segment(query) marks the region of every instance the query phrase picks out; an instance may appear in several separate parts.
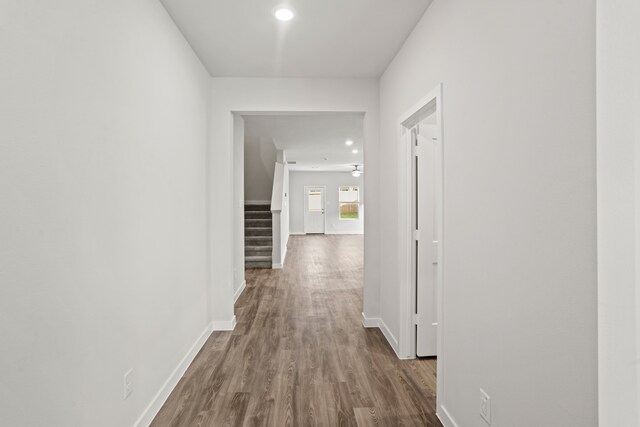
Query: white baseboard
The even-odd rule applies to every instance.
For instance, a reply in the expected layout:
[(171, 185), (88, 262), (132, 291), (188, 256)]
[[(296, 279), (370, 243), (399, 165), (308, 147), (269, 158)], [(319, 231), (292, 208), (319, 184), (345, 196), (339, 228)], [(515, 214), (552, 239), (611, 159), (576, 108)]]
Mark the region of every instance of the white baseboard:
[(282, 262), (280, 263), (273, 263), (272, 265), (272, 269), (283, 269), (287, 253), (287, 247), (285, 247), (284, 253), (282, 256)]
[(234, 295), (234, 304), (235, 304), (245, 289), (246, 287), (246, 280), (242, 282), (242, 283)]
[(149, 426), (179, 381), (184, 375), (186, 371), (213, 331), (212, 325), (208, 325), (204, 332), (198, 338), (161, 387), (135, 423), (133, 427), (145, 427)]
[(363, 327), (368, 328), (379, 328), (385, 337), (396, 354), (398, 358), (402, 359), (399, 355), (399, 347), (398, 342), (385, 323), (381, 318), (367, 318), (363, 312), (362, 314), (362, 321)]
[(233, 331), (236, 325), (236, 316), (234, 315), (232, 319), (227, 321), (213, 321), (212, 324), (212, 330), (215, 331)]
[(362, 235), (365, 233), (362, 231), (331, 231), (324, 234), (329, 235)]
[(399, 347), (397, 339), (394, 336), (390, 331), (388, 327), (383, 320), (384, 319), (380, 319), (379, 323), (380, 321), (379, 327), (385, 337), (389, 343), (396, 354), (398, 358), (401, 358), (399, 354)]
[(245, 200), (244, 203), (246, 205), (270, 205), (272, 201), (268, 200)]
[(444, 406), (445, 405), (440, 405), (439, 410), (436, 411), (436, 414), (439, 419), (443, 425), (445, 427), (458, 427), (458, 425), (453, 419)]
[[(324, 235), (362, 235), (365, 233), (361, 232), (343, 231), (332, 231), (330, 232), (325, 232)], [(302, 236), (307, 235), (307, 233), (301, 232), (290, 232), (290, 235), (298, 236)]]
[(368, 318), (363, 312), (362, 314), (362, 323), (363, 327), (368, 328), (375, 328), (379, 327), (380, 323), (380, 318)]

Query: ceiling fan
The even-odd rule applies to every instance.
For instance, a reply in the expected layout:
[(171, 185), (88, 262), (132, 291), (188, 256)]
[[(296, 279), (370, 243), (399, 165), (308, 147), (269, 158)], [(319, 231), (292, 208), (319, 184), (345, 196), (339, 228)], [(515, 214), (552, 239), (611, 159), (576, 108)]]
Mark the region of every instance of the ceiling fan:
[(359, 177), (364, 172), (358, 169), (359, 167), (358, 165), (354, 165), (354, 170), (351, 172), (353, 177)]

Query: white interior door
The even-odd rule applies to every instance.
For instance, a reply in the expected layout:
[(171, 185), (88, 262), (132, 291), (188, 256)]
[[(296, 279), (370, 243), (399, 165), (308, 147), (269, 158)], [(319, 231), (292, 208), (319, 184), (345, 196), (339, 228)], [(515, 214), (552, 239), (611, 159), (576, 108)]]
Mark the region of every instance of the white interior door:
[(325, 234), (325, 188), (317, 186), (305, 186), (305, 205), (304, 226), (306, 234)]
[(423, 122), (412, 129), (415, 159), (413, 169), (414, 222), (416, 233), (415, 255), (416, 303), (416, 354), (421, 357), (432, 356), (437, 356), (437, 292), (438, 270), (439, 218), (438, 212), (440, 200), (438, 196), (441, 173), (440, 146), (437, 138), (438, 130), (437, 126)]

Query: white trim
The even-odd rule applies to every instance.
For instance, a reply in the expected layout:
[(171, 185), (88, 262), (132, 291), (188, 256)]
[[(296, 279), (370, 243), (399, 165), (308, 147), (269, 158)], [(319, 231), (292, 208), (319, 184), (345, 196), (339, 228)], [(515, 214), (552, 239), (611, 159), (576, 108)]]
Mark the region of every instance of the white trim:
[(135, 427), (149, 426), (169, 396), (185, 373), (188, 368), (204, 345), (213, 331), (212, 325), (210, 323), (198, 338), (183, 358), (169, 376), (155, 395), (149, 404), (134, 424)]
[(244, 201), (245, 205), (271, 205), (271, 201), (269, 200), (246, 200)]
[(368, 328), (378, 328), (380, 324), (380, 318), (367, 318), (365, 314), (361, 312), (362, 316), (362, 323), (363, 327)]
[[(333, 231), (324, 233), (326, 235), (364, 235), (364, 231), (355, 231), (357, 232), (351, 231)], [(308, 233), (300, 232), (290, 232), (290, 235), (295, 236), (306, 236), (307, 234)]]
[(245, 289), (246, 287), (246, 280), (244, 280), (240, 286), (236, 291), (234, 295), (234, 304), (235, 304)]
[(282, 256), (282, 262), (280, 263), (273, 263), (272, 265), (272, 269), (283, 269), (286, 258), (288, 248), (287, 244), (288, 242), (288, 238), (286, 243), (285, 241), (284, 252), (284, 253)]
[(398, 341), (395, 337), (391, 332), (385, 322), (380, 317), (374, 318), (369, 318), (362, 312), (362, 323), (363, 327), (368, 328), (378, 328), (382, 333), (396, 354), (397, 357), (401, 359), (407, 359), (406, 357), (404, 358), (399, 355), (399, 350)]
[(231, 320), (223, 321), (213, 321), (211, 325), (212, 325), (213, 332), (214, 331), (233, 331), (236, 325), (236, 317), (235, 314)]
[(402, 359), (406, 359), (406, 357), (402, 357), (399, 353), (399, 346), (398, 341), (394, 335), (391, 332), (386, 324), (381, 317), (379, 320), (379, 328), (385, 337), (396, 354), (398, 358)]
[(445, 405), (441, 405), (437, 408), (440, 409), (436, 411), (436, 415), (443, 425), (445, 427), (458, 427), (458, 425), (451, 416), (447, 410), (444, 406)]
[[(411, 204), (412, 200), (411, 135), (410, 128), (417, 124), (422, 114), (433, 109), (434, 104), (437, 116), (438, 130), (438, 136), (440, 143), (440, 163), (444, 169), (444, 163), (443, 156), (444, 152), (443, 93), (443, 84), (441, 83), (403, 115), (398, 120), (399, 143), (397, 144), (398, 162), (398, 189), (399, 199), (398, 208), (399, 230), (399, 247), (398, 260), (400, 268), (400, 321), (399, 340), (400, 358), (416, 358), (416, 330), (413, 319), (416, 301), (415, 286), (412, 280), (413, 259), (412, 254), (413, 243), (412, 214)], [(436, 396), (436, 408), (441, 407), (444, 395), (444, 365), (446, 360), (444, 342), (444, 335), (445, 325), (443, 312), (444, 302), (444, 248), (445, 244), (444, 225), (444, 172), (442, 169), (441, 173), (442, 180), (435, 196), (440, 198), (440, 210), (436, 214), (440, 217), (438, 234), (440, 238), (438, 249), (438, 258), (439, 264), (437, 282), (437, 317), (438, 321), (437, 342), (438, 354)]]

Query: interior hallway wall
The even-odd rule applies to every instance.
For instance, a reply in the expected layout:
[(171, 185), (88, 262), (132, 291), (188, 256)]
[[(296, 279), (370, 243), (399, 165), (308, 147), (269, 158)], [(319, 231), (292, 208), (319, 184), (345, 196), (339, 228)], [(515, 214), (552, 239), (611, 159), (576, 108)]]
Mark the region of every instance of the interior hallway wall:
[[(0, 3), (0, 94), (0, 284), (0, 426), (132, 426), (193, 345), (208, 334), (207, 304), (206, 145), (211, 79), (158, 0), (59, 1), (10, 0)], [(123, 401), (123, 374), (133, 367), (133, 393)]]
[(598, 253), (599, 353), (599, 427), (640, 426), (640, 285), (639, 276), (640, 262), (638, 258), (640, 243), (640, 55), (640, 3), (635, 0), (598, 0), (597, 45), (598, 105)]
[[(291, 202), (290, 213), (290, 234), (304, 234), (304, 217), (305, 211), (304, 206), (305, 198), (304, 187), (316, 185), (325, 187), (325, 234), (364, 234), (364, 216), (365, 201), (364, 180), (363, 176), (353, 177), (350, 172), (314, 172), (292, 171), (290, 175), (290, 198)], [(340, 186), (358, 186), (360, 193), (360, 218), (356, 220), (340, 220), (339, 213), (338, 190)]]
[(244, 206), (246, 190), (245, 187), (245, 172), (244, 165), (246, 160), (245, 153), (245, 122), (241, 115), (234, 115), (233, 119), (234, 139), (233, 143), (234, 161), (234, 179), (233, 183), (234, 189), (233, 196), (234, 216), (233, 214), (234, 234), (234, 269), (233, 273), (234, 279), (233, 285), (234, 299), (239, 296), (245, 280), (245, 223)]
[(258, 137), (246, 136), (244, 142), (244, 189), (245, 195), (244, 200), (251, 202), (263, 202), (267, 203), (271, 201), (277, 150), (272, 139), (267, 137)]
[(364, 122), (365, 160), (369, 173), (365, 174), (366, 196), (369, 210), (365, 220), (365, 282), (363, 311), (370, 317), (378, 317), (380, 224), (377, 213), (378, 173), (379, 168), (378, 149), (378, 79), (289, 79), (267, 78), (212, 78), (212, 110), (210, 118), (210, 131), (209, 174), (211, 230), (210, 235), (213, 291), (211, 297), (212, 313), (221, 321), (228, 321), (233, 318), (233, 287), (232, 254), (228, 248), (233, 246), (233, 234), (228, 224), (233, 222), (232, 196), (233, 160), (232, 111), (273, 111), (295, 112), (299, 111), (330, 112), (365, 112)]
[(439, 397), (459, 427), (486, 426), (479, 414), (480, 387), (491, 396), (492, 426), (538, 426), (589, 427), (597, 424), (595, 100), (595, 0), (544, 0), (533, 2), (505, 0), (434, 0), (380, 81), (380, 158), (386, 160), (380, 174), (381, 273), (381, 317), (395, 335), (399, 331), (398, 268), (398, 155), (399, 119), (440, 83), (444, 83), (444, 344), (443, 353), (444, 385)]

